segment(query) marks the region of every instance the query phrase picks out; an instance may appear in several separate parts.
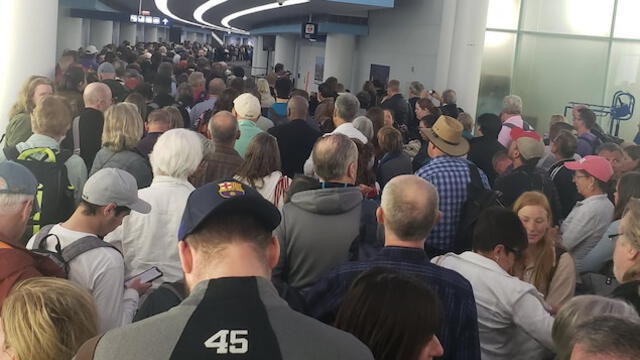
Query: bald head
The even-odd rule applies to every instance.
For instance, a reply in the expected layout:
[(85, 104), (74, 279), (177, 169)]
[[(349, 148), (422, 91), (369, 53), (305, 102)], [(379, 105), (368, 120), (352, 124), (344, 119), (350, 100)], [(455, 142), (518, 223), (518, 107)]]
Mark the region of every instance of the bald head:
[(291, 120), (302, 119), (306, 119), (308, 113), (309, 105), (308, 101), (301, 96), (293, 96), (288, 102), (287, 108), (288, 114), (288, 119)]
[(83, 100), (85, 104), (85, 107), (93, 108), (100, 111), (104, 112), (112, 103), (112, 94), (110, 89), (105, 83), (95, 82), (88, 85), (85, 89), (83, 93)]
[(234, 145), (238, 134), (238, 123), (236, 118), (230, 111), (220, 111), (213, 116), (209, 122), (208, 127), (212, 137), (215, 142), (223, 144)]
[(385, 185), (381, 201), (382, 216), (386, 231), (389, 231), (401, 241), (414, 242), (424, 241), (428, 236), (435, 225), (438, 215), (438, 193), (433, 185), (420, 177), (412, 175), (396, 176)]
[(208, 93), (211, 95), (218, 96), (226, 89), (226, 85), (224, 81), (222, 79), (218, 78), (213, 78), (209, 83)]

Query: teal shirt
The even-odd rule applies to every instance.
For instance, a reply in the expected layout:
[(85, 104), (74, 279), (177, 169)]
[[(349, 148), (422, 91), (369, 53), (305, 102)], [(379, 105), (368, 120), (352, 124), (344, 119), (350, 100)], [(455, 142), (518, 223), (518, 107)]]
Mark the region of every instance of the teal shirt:
[(236, 141), (235, 146), (235, 150), (244, 158), (249, 145), (255, 136), (263, 131), (259, 129), (254, 121), (248, 120), (240, 120), (238, 121), (240, 132), (240, 138)]

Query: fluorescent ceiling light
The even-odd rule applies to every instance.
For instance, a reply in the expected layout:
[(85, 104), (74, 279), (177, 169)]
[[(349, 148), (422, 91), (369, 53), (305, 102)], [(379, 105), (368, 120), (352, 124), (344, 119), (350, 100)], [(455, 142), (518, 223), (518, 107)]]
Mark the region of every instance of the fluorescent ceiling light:
[(208, 22), (204, 20), (204, 14), (208, 11), (217, 6), (228, 1), (229, 0), (209, 0), (204, 3), (197, 8), (196, 9), (193, 14), (194, 18), (200, 23), (210, 27), (230, 32), (232, 31), (244, 34), (248, 36), (249, 32), (239, 29), (225, 28), (221, 28), (221, 27)]
[(172, 13), (168, 7), (168, 0), (154, 0), (156, 6), (162, 13), (171, 18), (178, 21), (200, 27), (207, 27), (212, 28), (217, 30), (228, 31), (229, 29), (218, 26), (211, 24), (207, 24), (207, 25), (190, 21), (179, 17)]
[(229, 25), (230, 22), (240, 17), (259, 12), (265, 11), (282, 7), (287, 6), (297, 5), (310, 2), (310, 0), (285, 0), (281, 6), (278, 2), (275, 2), (255, 7), (239, 11), (235, 13), (229, 15), (225, 17), (220, 21), (222, 25), (237, 32), (240, 31), (247, 31), (241, 29), (235, 28)]

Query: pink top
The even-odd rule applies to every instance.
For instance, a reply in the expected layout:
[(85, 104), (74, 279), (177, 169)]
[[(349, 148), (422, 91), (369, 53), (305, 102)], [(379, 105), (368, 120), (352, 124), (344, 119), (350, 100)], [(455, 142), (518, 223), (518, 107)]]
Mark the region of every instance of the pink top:
[(504, 125), (508, 123), (515, 125), (516, 127), (523, 128), (524, 126), (524, 121), (520, 115), (515, 115), (510, 118), (506, 120), (503, 124), (502, 128), (498, 136), (498, 140), (504, 147), (508, 149), (512, 141), (511, 136), (511, 128)]

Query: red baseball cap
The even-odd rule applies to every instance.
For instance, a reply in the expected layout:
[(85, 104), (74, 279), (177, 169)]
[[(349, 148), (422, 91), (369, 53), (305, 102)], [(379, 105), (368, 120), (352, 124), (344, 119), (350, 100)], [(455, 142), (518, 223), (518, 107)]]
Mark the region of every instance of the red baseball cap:
[(521, 138), (531, 138), (535, 140), (540, 141), (541, 139), (540, 135), (537, 132), (533, 131), (525, 131), (524, 129), (517, 127), (513, 127), (510, 133), (510, 135), (512, 140), (515, 141)]
[(607, 159), (600, 156), (589, 155), (577, 161), (568, 162), (564, 164), (566, 168), (576, 171), (581, 169), (597, 179), (604, 182), (608, 182), (613, 175), (613, 170), (611, 165)]

